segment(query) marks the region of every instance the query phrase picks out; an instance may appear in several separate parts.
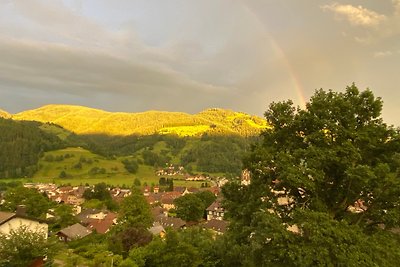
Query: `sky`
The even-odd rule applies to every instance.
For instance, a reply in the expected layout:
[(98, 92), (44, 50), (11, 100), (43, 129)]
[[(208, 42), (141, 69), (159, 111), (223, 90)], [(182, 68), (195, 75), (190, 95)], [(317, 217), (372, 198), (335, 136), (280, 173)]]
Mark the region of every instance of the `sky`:
[(397, 87), (400, 83), (400, 0), (322, 0), (316, 1), (268, 0), (0, 0), (0, 108), (12, 113), (35, 108), (48, 104), (65, 104), (82, 105), (110, 111), (137, 112), (151, 110), (180, 111), (194, 113), (213, 107), (226, 108), (261, 116), (272, 102), (290, 99), (301, 107), (317, 89), (342, 91), (354, 82), (360, 90), (370, 89), (384, 101), (383, 119), (389, 124), (400, 125), (399, 106), (400, 91)]

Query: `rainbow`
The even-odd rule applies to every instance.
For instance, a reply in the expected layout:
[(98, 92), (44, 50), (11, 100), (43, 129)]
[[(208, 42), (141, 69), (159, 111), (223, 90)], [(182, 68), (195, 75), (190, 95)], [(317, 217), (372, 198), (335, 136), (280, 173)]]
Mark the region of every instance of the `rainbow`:
[(297, 97), (300, 103), (300, 107), (304, 109), (306, 105), (306, 98), (305, 98), (301, 83), (298, 77), (297, 76), (295, 71), (290, 62), (288, 58), (281, 47), (274, 38), (270, 38), (270, 41), (271, 45), (277, 54), (282, 58), (283, 64), (285, 67), (292, 83), (294, 88), (297, 95)]
[(296, 72), (291, 63), (285, 52), (279, 44), (277, 40), (272, 35), (267, 27), (255, 12), (243, 2), (242, 3), (243, 8), (255, 19), (264, 29), (267, 35), (271, 46), (275, 53), (282, 61), (282, 63), (289, 77), (294, 89), (297, 98), (300, 106), (303, 110), (306, 106), (306, 102), (307, 102), (305, 97), (303, 88), (300, 80), (297, 76)]

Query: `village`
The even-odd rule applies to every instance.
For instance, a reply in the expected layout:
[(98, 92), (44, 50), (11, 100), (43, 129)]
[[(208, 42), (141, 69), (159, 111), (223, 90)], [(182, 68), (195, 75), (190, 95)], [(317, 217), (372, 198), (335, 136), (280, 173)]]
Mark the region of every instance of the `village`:
[[(225, 211), (221, 204), (222, 201), (221, 186), (227, 181), (221, 180), (213, 186), (203, 187), (192, 187), (174, 186), (167, 191), (166, 188), (159, 185), (150, 186), (146, 185), (140, 187), (140, 191), (150, 208), (153, 220), (152, 226), (147, 230), (154, 235), (164, 236), (168, 227), (176, 230), (183, 229), (194, 226), (198, 226), (203, 229), (207, 229), (218, 235), (222, 234), (227, 230), (228, 223), (224, 218)], [(69, 241), (83, 238), (93, 233), (104, 234), (108, 233), (114, 226), (118, 224), (118, 211), (112, 211), (103, 206), (101, 209), (91, 208), (85, 208), (85, 192), (93, 191), (95, 187), (86, 185), (74, 186), (67, 185), (61, 186), (51, 183), (26, 183), (22, 185), (26, 188), (37, 190), (40, 193), (48, 197), (51, 201), (60, 205), (64, 204), (70, 206), (73, 213), (78, 222), (63, 228), (56, 232), (50, 232), (48, 222), (52, 220), (56, 215), (53, 209), (49, 209), (45, 219), (32, 218), (26, 215), (27, 211), (25, 205), (19, 205), (14, 212), (0, 212), (0, 233), (7, 234), (17, 227), (24, 225), (34, 231), (39, 228), (48, 235), (57, 235), (60, 241), (68, 242)], [(196, 221), (186, 221), (176, 215), (176, 200), (179, 198), (189, 194), (196, 194), (202, 192), (209, 192), (215, 197), (215, 201), (206, 207), (200, 220)], [(132, 189), (117, 187), (107, 187), (107, 190), (113, 201), (118, 204), (132, 194)], [(169, 171), (165, 171), (159, 172), (158, 175), (167, 175), (173, 171), (171, 167)], [(204, 181), (207, 179), (201, 176), (197, 176), (189, 179), (197, 179)], [(248, 177), (244, 176), (243, 184), (247, 182)], [(161, 177), (160, 181), (169, 180)], [(0, 203), (3, 204), (5, 200), (3, 198)]]

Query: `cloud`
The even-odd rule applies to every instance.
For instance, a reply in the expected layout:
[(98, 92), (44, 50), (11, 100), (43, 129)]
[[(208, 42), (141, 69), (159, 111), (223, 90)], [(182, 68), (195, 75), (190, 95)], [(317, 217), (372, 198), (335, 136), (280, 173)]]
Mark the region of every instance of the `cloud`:
[(393, 50), (387, 50), (383, 51), (378, 51), (373, 54), (375, 58), (384, 58), (397, 55), (400, 55), (400, 50), (395, 51)]
[(393, 55), (393, 52), (391, 51), (379, 51), (374, 53), (374, 57), (379, 58), (391, 56)]
[(361, 6), (343, 5), (336, 3), (334, 3), (329, 5), (325, 5), (321, 7), (324, 10), (331, 11), (335, 14), (337, 19), (345, 18), (349, 21), (351, 25), (356, 26), (361, 26), (366, 27), (377, 26), (387, 19), (386, 16), (365, 8)]
[(120, 58), (104, 53), (100, 50), (90, 50), (62, 45), (19, 40), (9, 39), (0, 39), (0, 83), (1, 87), (29, 88), (32, 92), (36, 91), (45, 94), (53, 95), (65, 93), (81, 97), (89, 97), (98, 94), (107, 94), (124, 95), (128, 98), (138, 98), (149, 106), (162, 101), (169, 102), (170, 107), (177, 106), (182, 99), (191, 97), (195, 99), (211, 100), (214, 98), (219, 98), (230, 90), (227, 88), (198, 82), (190, 79), (183, 74), (163, 67)]

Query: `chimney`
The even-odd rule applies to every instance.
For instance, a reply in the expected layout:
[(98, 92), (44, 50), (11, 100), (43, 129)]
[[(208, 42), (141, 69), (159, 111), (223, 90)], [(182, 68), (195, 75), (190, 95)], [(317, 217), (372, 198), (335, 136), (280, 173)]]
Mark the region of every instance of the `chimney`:
[(16, 209), (16, 215), (19, 216), (25, 216), (26, 214), (26, 206), (24, 205), (18, 205)]

